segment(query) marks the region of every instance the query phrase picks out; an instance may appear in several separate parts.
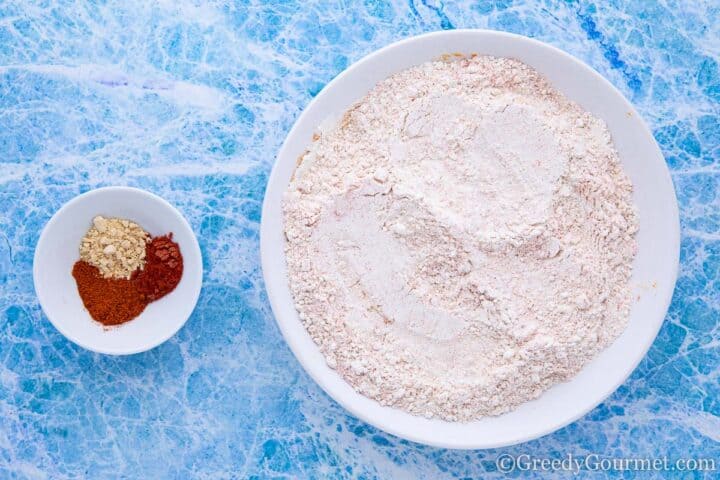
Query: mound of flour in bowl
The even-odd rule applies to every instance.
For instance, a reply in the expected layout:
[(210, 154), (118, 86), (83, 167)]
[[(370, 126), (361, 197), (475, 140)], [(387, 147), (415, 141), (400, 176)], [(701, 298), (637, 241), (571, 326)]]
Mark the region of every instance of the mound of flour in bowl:
[(536, 397), (556, 383), (569, 379), (622, 332), (629, 316), (631, 266), (635, 253), (637, 223), (631, 198), (632, 184), (623, 172), (605, 124), (564, 97), (531, 67), (514, 60), (486, 56), (425, 63), (394, 75), (376, 85), (364, 98), (352, 106), (337, 124), (319, 131), (302, 157), (283, 201), (286, 254), (291, 289), (301, 320), (331, 366), (359, 392), (382, 403), (419, 415), (461, 422), (502, 413)]

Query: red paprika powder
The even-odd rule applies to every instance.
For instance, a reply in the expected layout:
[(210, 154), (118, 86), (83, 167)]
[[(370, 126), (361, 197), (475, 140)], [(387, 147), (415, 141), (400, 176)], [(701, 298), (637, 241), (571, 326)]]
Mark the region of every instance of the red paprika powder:
[(145, 265), (143, 270), (139, 270), (134, 273), (132, 279), (141, 295), (149, 302), (159, 299), (171, 292), (178, 284), (182, 276), (184, 265), (178, 244), (172, 241), (172, 232), (168, 235), (155, 237), (147, 244), (146, 249)]
[(77, 261), (73, 267), (72, 274), (76, 281), (79, 293), (85, 307), (94, 320), (108, 326), (121, 324), (138, 316), (145, 308), (148, 303), (131, 280), (124, 279), (104, 278), (98, 268), (84, 261)]

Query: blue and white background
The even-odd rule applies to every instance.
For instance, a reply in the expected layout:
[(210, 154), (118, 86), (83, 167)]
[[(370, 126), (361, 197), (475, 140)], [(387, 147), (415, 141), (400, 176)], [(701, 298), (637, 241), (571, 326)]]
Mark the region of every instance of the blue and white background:
[[(286, 1), (0, 0), (0, 478), (132, 478), (155, 479), (222, 478), (502, 478), (494, 463), (500, 454), (641, 456), (706, 457), (720, 459), (720, 3), (715, 0), (499, 1)], [(421, 446), (389, 436), (351, 417), (323, 393), (301, 369), (277, 330), (264, 292), (258, 258), (258, 231), (264, 186), (280, 144), (300, 112), (331, 78), (362, 56), (393, 41), (424, 32), (453, 28), (491, 28), (524, 34), (557, 46), (587, 62), (617, 86), (637, 107), (653, 131), (671, 168), (681, 207), (682, 266), (672, 305), (659, 337), (635, 373), (614, 395), (584, 418), (554, 434), (520, 446), (486, 451), (450, 451)], [(204, 287), (196, 310), (179, 334), (151, 352), (119, 358), (90, 353), (65, 340), (44, 317), (34, 295), (31, 269), (34, 248), (43, 225), (65, 201), (92, 188), (118, 184), (137, 186), (161, 195), (184, 212), (199, 237), (205, 264)], [(593, 477), (640, 478), (643, 474), (604, 472)], [(717, 478), (716, 474), (695, 472), (677, 478)]]

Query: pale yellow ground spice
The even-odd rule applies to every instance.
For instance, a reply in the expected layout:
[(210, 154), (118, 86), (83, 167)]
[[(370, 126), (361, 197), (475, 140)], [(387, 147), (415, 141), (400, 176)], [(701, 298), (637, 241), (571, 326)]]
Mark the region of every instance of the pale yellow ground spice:
[(93, 224), (81, 241), (80, 250), (80, 259), (98, 268), (105, 278), (124, 278), (129, 279), (134, 271), (143, 268), (145, 263), (146, 244), (150, 239), (150, 235), (137, 224), (128, 220), (117, 218), (107, 218), (97, 215), (93, 220)]

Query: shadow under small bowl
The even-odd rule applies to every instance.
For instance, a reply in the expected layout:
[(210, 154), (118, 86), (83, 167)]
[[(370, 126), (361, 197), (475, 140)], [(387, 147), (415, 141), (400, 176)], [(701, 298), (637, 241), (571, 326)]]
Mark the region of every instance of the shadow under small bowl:
[[(177, 209), (158, 196), (139, 189), (127, 187), (107, 187), (90, 191), (74, 198), (57, 211), (44, 228), (36, 247), (33, 268), (35, 290), (43, 310), (50, 321), (65, 337), (82, 347), (96, 352), (116, 355), (131, 354), (149, 350), (170, 338), (182, 327), (194, 309), (200, 293), (202, 281), (202, 258), (197, 240), (189, 224)], [(178, 243), (184, 260), (183, 275), (177, 287), (165, 297), (149, 304), (137, 318), (118, 326), (106, 327), (92, 319), (82, 303), (72, 271), (74, 263), (79, 260), (79, 247), (81, 240), (97, 215), (122, 218), (134, 221), (154, 237), (172, 232), (174, 241)]]

